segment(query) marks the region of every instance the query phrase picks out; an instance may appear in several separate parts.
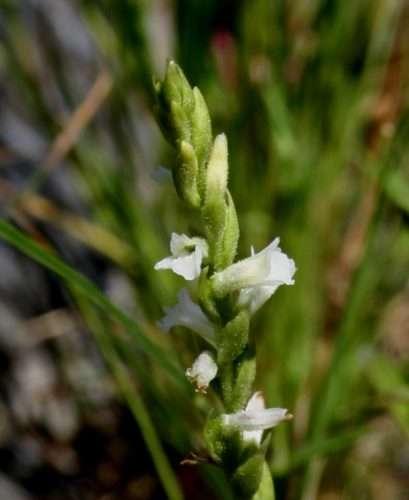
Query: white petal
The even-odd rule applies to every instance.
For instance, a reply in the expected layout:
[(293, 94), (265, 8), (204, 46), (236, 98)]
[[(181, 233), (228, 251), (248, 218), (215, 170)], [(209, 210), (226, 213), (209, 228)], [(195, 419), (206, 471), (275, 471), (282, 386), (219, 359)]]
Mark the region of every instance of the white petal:
[(259, 431), (274, 427), (283, 421), (289, 418), (287, 409), (281, 408), (267, 408), (269, 409), (257, 410), (259, 411), (245, 410), (232, 414), (228, 414), (224, 416), (224, 424), (238, 427), (243, 431)]
[(155, 264), (154, 269), (157, 270), (167, 269), (171, 269), (173, 262), (174, 259), (171, 257), (167, 257), (163, 259)]
[(253, 395), (248, 402), (247, 406), (246, 407), (246, 411), (260, 411), (265, 409), (265, 403), (264, 398), (261, 391), (256, 391)]
[[(258, 392), (254, 393), (250, 399), (246, 407), (246, 411), (261, 411), (265, 408), (265, 404), (264, 399), (262, 394), (259, 390)], [(255, 430), (253, 431), (244, 431), (243, 436), (246, 441), (254, 441), (258, 446), (261, 442), (262, 438), (263, 430)]]
[(186, 370), (186, 376), (196, 385), (197, 391), (206, 392), (207, 389), (211, 381), (216, 377), (218, 369), (217, 365), (213, 357), (209, 351), (203, 351), (194, 362), (191, 368)]
[(180, 235), (176, 233), (172, 233), (171, 236), (170, 246), (171, 252), (173, 256), (177, 257), (181, 255), (185, 252), (186, 247), (191, 246), (192, 246), (192, 239), (187, 236), (188, 235), (182, 234)]
[(195, 279), (200, 275), (201, 269), (202, 260), (208, 256), (208, 247), (207, 243), (204, 239), (196, 237), (191, 238), (183, 234), (172, 233), (171, 238), (170, 247), (172, 255), (161, 260), (154, 266), (155, 270), (167, 269), (171, 269), (172, 271), (190, 281)]
[(193, 280), (200, 275), (200, 270), (201, 258), (199, 261), (199, 267), (196, 251), (195, 252), (179, 258), (172, 259), (172, 263), (170, 267), (174, 273), (180, 275), (185, 279), (189, 281)]
[(273, 294), (279, 286), (278, 284), (276, 285), (268, 285), (256, 287), (245, 288), (241, 290), (239, 295), (238, 302), (239, 307), (247, 307), (252, 315), (260, 308), (264, 305)]
[(199, 334), (203, 338), (212, 345), (215, 346), (215, 334), (213, 326), (198, 304), (194, 303), (186, 289), (182, 289), (178, 295), (178, 301), (175, 306), (165, 308), (166, 315), (157, 323), (160, 329), (166, 332), (175, 326), (183, 326), (192, 330)]

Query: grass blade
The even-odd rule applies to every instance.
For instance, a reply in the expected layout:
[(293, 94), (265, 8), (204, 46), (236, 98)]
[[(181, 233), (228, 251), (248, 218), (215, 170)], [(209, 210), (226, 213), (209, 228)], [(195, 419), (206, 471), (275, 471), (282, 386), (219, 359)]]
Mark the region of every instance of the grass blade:
[(20, 251), (56, 274), (77, 291), (95, 305), (100, 308), (113, 319), (119, 322), (131, 334), (142, 350), (153, 358), (165, 369), (180, 383), (185, 385), (186, 381), (182, 370), (169, 359), (171, 355), (145, 335), (141, 330), (137, 323), (118, 308), (89, 280), (80, 273), (73, 269), (62, 261), (59, 257), (51, 253), (43, 248), (31, 238), (27, 236), (4, 219), (0, 221), (0, 238), (6, 241)]

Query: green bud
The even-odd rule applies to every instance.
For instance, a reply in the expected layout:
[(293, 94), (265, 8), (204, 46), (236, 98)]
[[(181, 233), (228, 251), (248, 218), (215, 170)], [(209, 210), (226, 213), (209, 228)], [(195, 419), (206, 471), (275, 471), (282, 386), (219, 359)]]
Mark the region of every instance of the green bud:
[(228, 153), (227, 140), (225, 134), (219, 134), (215, 139), (207, 167), (206, 182), (206, 192), (205, 203), (207, 207), (218, 206), (220, 200), (224, 201), (225, 193), (227, 188), (228, 172)]
[(191, 137), (190, 130), (190, 122), (186, 111), (181, 104), (173, 100), (170, 104), (170, 113), (169, 117), (171, 128), (171, 141), (174, 146), (179, 142), (183, 140), (190, 141)]
[(232, 480), (233, 491), (235, 492), (235, 498), (242, 499), (250, 499), (257, 491), (260, 485), (263, 473), (264, 456), (260, 453), (256, 453), (239, 466), (233, 475)]
[(205, 222), (206, 233), (210, 246), (211, 261), (216, 271), (219, 270), (230, 264), (234, 256), (236, 250), (238, 234), (238, 224), (233, 202), (227, 190), (228, 166), (228, 158), (227, 141), (224, 133), (216, 137), (207, 167), (206, 176), (206, 191), (204, 203), (202, 211)]
[(191, 126), (191, 116), (195, 107), (193, 91), (179, 66), (171, 60), (168, 65), (165, 77), (163, 83), (155, 79), (153, 83), (156, 97), (156, 105), (154, 109), (156, 116), (162, 131), (169, 142), (175, 147), (182, 139), (190, 142)]
[(223, 269), (233, 263), (236, 254), (239, 235), (239, 227), (237, 214), (233, 200), (229, 191), (226, 192), (226, 203), (225, 222), (221, 247), (218, 253), (218, 268)]
[(186, 202), (191, 208), (198, 208), (200, 205), (200, 197), (197, 186), (198, 168), (197, 159), (193, 148), (190, 143), (183, 141), (180, 143), (179, 150), (180, 164), (173, 170), (175, 187), (182, 200)]
[(249, 316), (248, 312), (243, 310), (229, 322), (226, 325), (220, 333), (220, 340), (218, 348), (218, 365), (221, 365), (233, 362), (244, 350), (248, 342), (249, 322)]
[(173, 61), (169, 61), (164, 81), (162, 87), (164, 101), (169, 105), (170, 103), (175, 102), (181, 106), (186, 112), (188, 114), (192, 113), (194, 105), (193, 92), (189, 84), (189, 83), (180, 67)]
[(195, 149), (198, 158), (199, 168), (199, 188), (203, 197), (205, 193), (205, 185), (206, 167), (212, 144), (212, 137), (211, 122), (207, 106), (203, 97), (199, 89), (196, 86), (193, 90), (194, 106), (191, 118), (191, 136), (192, 144)]

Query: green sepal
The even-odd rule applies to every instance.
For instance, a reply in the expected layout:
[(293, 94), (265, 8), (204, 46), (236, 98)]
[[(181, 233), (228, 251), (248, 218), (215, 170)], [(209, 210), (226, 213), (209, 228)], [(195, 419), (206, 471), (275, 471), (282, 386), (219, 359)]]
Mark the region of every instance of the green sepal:
[(259, 488), (263, 474), (264, 456), (260, 453), (255, 453), (237, 468), (231, 479), (232, 487), (237, 499), (249, 499), (256, 493)]
[(175, 102), (182, 106), (185, 111), (189, 116), (193, 110), (194, 104), (193, 91), (181, 68), (173, 61), (169, 61), (163, 83), (161, 89), (161, 94), (163, 95), (163, 99), (168, 103)]
[(204, 311), (210, 318), (213, 322), (218, 323), (220, 322), (220, 318), (218, 310), (215, 303), (210, 282), (208, 278), (209, 267), (205, 267), (200, 275), (198, 283), (198, 298), (201, 306)]
[(256, 374), (256, 359), (254, 351), (248, 347), (245, 352), (234, 362), (235, 368), (235, 379), (230, 401), (229, 404), (229, 411), (233, 412), (238, 411), (245, 407), (252, 394), (254, 381)]
[(248, 343), (249, 325), (250, 319), (247, 310), (243, 310), (238, 314), (229, 322), (225, 326), (220, 332), (220, 338), (218, 348), (218, 365), (222, 365), (233, 362), (244, 350)]
[(239, 236), (239, 226), (237, 214), (233, 200), (229, 191), (227, 189), (225, 204), (226, 202), (225, 224), (223, 235), (222, 246), (219, 253), (219, 268), (223, 269), (232, 264), (236, 255)]
[(206, 167), (209, 157), (212, 144), (212, 130), (210, 117), (206, 103), (199, 89), (196, 86), (193, 90), (194, 106), (191, 118), (191, 140), (198, 159), (199, 169), (199, 189), (202, 196), (204, 197), (205, 193), (205, 185)]
[(230, 412), (234, 411), (232, 403), (233, 399), (233, 389), (235, 381), (235, 369), (233, 363), (232, 363), (219, 366), (219, 372), (218, 372), (223, 401), (227, 411)]
[(234, 362), (219, 366), (219, 379), (224, 403), (227, 411), (230, 413), (236, 412), (243, 409), (246, 405), (251, 396), (256, 373), (256, 361), (253, 349), (247, 348)]
[(179, 148), (179, 153), (180, 161), (178, 166), (174, 168), (173, 173), (174, 181), (176, 189), (181, 199), (187, 203), (192, 208), (198, 208), (200, 205), (200, 197), (197, 186), (198, 168), (198, 164), (194, 149), (191, 144), (185, 141), (181, 141)]
[(175, 101), (170, 102), (170, 114), (171, 138), (171, 142), (175, 148), (180, 141), (191, 141), (191, 133), (190, 122), (186, 111), (181, 104)]
[(224, 424), (222, 416), (218, 416), (207, 421), (204, 431), (204, 435), (209, 453), (215, 462), (221, 462), (225, 471), (231, 474), (238, 467), (240, 458), (241, 457), (246, 444), (243, 439), (241, 432), (235, 428)]

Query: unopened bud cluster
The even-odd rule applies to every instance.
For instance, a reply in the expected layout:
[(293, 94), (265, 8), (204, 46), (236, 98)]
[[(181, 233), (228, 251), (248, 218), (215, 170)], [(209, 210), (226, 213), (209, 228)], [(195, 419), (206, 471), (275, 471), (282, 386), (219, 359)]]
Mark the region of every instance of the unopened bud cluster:
[(157, 119), (165, 136), (177, 152), (177, 161), (172, 173), (177, 193), (186, 206), (195, 211), (202, 226), (202, 233), (197, 235), (171, 234), (170, 254), (155, 265), (156, 270), (170, 269), (190, 283), (190, 292), (185, 288), (180, 291), (177, 305), (165, 309), (166, 314), (158, 324), (164, 332), (180, 325), (199, 334), (208, 346), (185, 372), (198, 391), (205, 393), (211, 383), (218, 381), (215, 387), (219, 393), (226, 412), (209, 419), (205, 429), (205, 436), (209, 452), (214, 460), (220, 463), (230, 478), (237, 497), (250, 498), (259, 490), (266, 468), (260, 446), (264, 431), (289, 418), (287, 410), (280, 408), (265, 409), (263, 397), (259, 392), (252, 394), (256, 367), (255, 353), (249, 343), (249, 327), (251, 316), (267, 301), (281, 284), (291, 285), (296, 268), (294, 262), (282, 252), (277, 238), (262, 251), (255, 253), (253, 248), (249, 257), (234, 263), (239, 235), (238, 221), (233, 201), (228, 189), (228, 149), (226, 136), (222, 133), (213, 139), (209, 111), (199, 90), (191, 87), (178, 65), (171, 60), (163, 82), (155, 81)]

